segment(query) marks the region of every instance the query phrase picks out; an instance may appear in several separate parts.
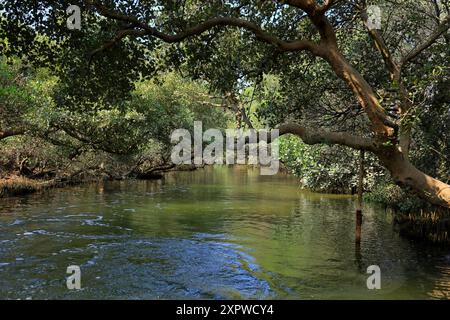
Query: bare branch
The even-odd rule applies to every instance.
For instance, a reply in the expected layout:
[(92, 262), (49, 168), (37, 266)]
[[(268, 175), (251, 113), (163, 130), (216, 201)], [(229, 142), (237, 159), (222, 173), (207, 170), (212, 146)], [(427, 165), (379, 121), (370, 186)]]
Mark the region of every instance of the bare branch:
[[(230, 17), (222, 17), (212, 18), (178, 33), (174, 34), (167, 34), (145, 24), (133, 17), (127, 16), (110, 10), (101, 4), (93, 3), (94, 6), (103, 16), (125, 22), (135, 29), (130, 29), (126, 35), (142, 36), (146, 35), (155, 37), (169, 43), (180, 42), (189, 37), (195, 36), (219, 26), (232, 26), (241, 28), (249, 31), (253, 33), (259, 41), (274, 45), (281, 51), (309, 51), (316, 56), (322, 57), (331, 64), (336, 74), (349, 85), (357, 97), (359, 102), (363, 107), (372, 123), (374, 131), (381, 136), (391, 136), (396, 125), (389, 120), (376, 98), (371, 87), (363, 77), (349, 64), (340, 51), (338, 47), (335, 33), (333, 27), (324, 14), (316, 11), (317, 7), (316, 2), (312, 0), (290, 0), (286, 3), (297, 7), (305, 11), (319, 32), (321, 37), (320, 44), (307, 40), (284, 41), (266, 32), (259, 26), (249, 21), (238, 18)], [(335, 3), (330, 1), (329, 4)]]
[(324, 56), (324, 48), (312, 41), (306, 40), (284, 41), (268, 33), (255, 24), (249, 21), (237, 18), (229, 17), (220, 17), (212, 18), (176, 34), (166, 34), (144, 23), (133, 17), (129, 16), (110, 10), (103, 5), (96, 3), (92, 3), (94, 7), (98, 10), (101, 15), (113, 19), (129, 23), (136, 29), (128, 29), (119, 31), (115, 38), (93, 52), (94, 54), (109, 48), (127, 36), (152, 36), (168, 43), (175, 43), (183, 41), (187, 38), (199, 35), (204, 32), (220, 26), (224, 27), (231, 26), (242, 28), (252, 32), (258, 40), (275, 46), (282, 51), (301, 51), (306, 50), (311, 52), (315, 55), (320, 56)]
[(343, 132), (333, 132), (310, 128), (293, 123), (282, 124), (278, 129), (280, 130), (279, 135), (290, 134), (294, 134), (300, 137), (304, 143), (311, 145), (318, 144), (335, 144), (345, 146), (359, 150), (366, 150), (371, 151), (375, 149), (375, 145), (372, 139), (358, 136)]
[(402, 59), (401, 66), (402, 67), (413, 60), (420, 54), (425, 50), (435, 43), (436, 40), (442, 35), (449, 30), (450, 26), (450, 15), (448, 15), (440, 24), (437, 28), (429, 37), (429, 38), (409, 52), (406, 56)]
[[(295, 123), (286, 123), (279, 126), (279, 136), (287, 134), (294, 134), (301, 138), (303, 142), (309, 145), (321, 144), (338, 145), (344, 146), (359, 150), (376, 151), (376, 144), (372, 139), (358, 136), (345, 132), (334, 132), (302, 126), (302, 125)], [(260, 135), (257, 142), (264, 141), (268, 143), (272, 142), (269, 134), (266, 138)]]
[(91, 62), (93, 57), (97, 54), (113, 47), (118, 43), (124, 38), (127, 36), (136, 36), (145, 35), (145, 31), (141, 30), (140, 31), (131, 29), (126, 29), (128, 30), (119, 30), (114, 38), (109, 41), (105, 43), (100, 47), (90, 52), (89, 57), (89, 66)]

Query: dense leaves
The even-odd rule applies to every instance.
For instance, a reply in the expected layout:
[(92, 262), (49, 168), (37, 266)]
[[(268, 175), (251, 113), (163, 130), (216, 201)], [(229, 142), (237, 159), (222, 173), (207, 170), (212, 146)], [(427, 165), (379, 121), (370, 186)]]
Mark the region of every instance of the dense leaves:
[[(318, 42), (320, 37), (317, 27), (304, 11), (284, 1), (239, 0), (187, 1), (168, 0), (131, 1), (74, 1), (82, 10), (82, 30), (69, 30), (66, 25), (68, 1), (7, 1), (2, 2), (0, 25), (0, 50), (9, 59), (20, 58), (24, 64), (39, 68), (46, 67), (56, 79), (49, 94), (51, 103), (44, 103), (35, 120), (48, 123), (41, 131), (55, 143), (70, 144), (77, 150), (79, 144), (117, 154), (130, 154), (143, 151), (150, 139), (167, 147), (170, 130), (178, 126), (189, 127), (194, 120), (202, 120), (210, 126), (222, 126), (225, 120), (206, 103), (230, 93), (240, 98), (244, 109), (255, 127), (272, 127), (287, 121), (301, 122), (317, 128), (352, 133), (364, 138), (373, 137), (374, 133), (358, 99), (346, 83), (338, 78), (329, 63), (307, 52), (283, 52), (275, 45), (266, 43), (249, 28), (219, 25), (179, 41), (161, 41), (161, 34), (168, 36), (178, 35), (212, 18), (228, 17), (251, 23), (275, 38), (288, 42), (300, 39)], [(450, 37), (447, 31), (402, 70), (403, 84), (412, 107), (405, 115), (400, 113), (401, 95), (400, 84), (393, 80), (362, 19), (365, 1), (336, 1), (326, 15), (335, 32), (339, 49), (352, 67), (359, 72), (373, 89), (376, 98), (390, 120), (412, 130), (411, 161), (423, 171), (448, 182), (449, 154), (448, 146)], [(381, 34), (393, 60), (399, 61), (433, 32), (450, 12), (449, 1), (433, 1), (381, 0), (375, 2), (383, 12)], [(289, 138), (286, 142), (285, 162), (305, 180), (305, 185), (315, 189), (339, 191), (355, 185), (355, 152), (337, 147), (307, 147)], [(26, 96), (13, 91), (18, 81), (7, 80), (10, 84), (1, 92), (9, 104), (29, 106)], [(368, 158), (368, 189), (375, 184), (380, 174), (375, 158)], [(17, 118), (10, 116), (1, 126), (12, 127), (24, 119), (19, 113)], [(120, 38), (120, 31), (130, 32), (131, 36)], [(390, 184), (387, 174), (380, 181)], [(187, 83), (186, 76), (197, 81)], [(395, 140), (385, 146), (394, 146)]]

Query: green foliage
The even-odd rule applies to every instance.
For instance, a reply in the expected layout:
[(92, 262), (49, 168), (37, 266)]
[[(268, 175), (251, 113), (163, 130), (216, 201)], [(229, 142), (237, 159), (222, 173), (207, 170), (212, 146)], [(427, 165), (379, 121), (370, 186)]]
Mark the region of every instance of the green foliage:
[[(275, 47), (261, 42), (250, 31), (233, 27), (218, 27), (176, 44), (165, 44), (152, 36), (127, 37), (115, 44), (109, 41), (117, 36), (117, 30), (139, 29), (137, 25), (102, 17), (82, 1), (69, 2), (81, 6), (83, 14), (82, 30), (68, 30), (65, 25), (67, 1), (29, 0), (19, 1), (5, 0), (0, 5), (0, 49), (10, 60), (19, 57), (25, 65), (44, 67), (49, 74), (39, 80), (40, 69), (23, 85), (20, 80), (27, 71), (1, 68), (1, 128), (25, 128), (28, 133), (60, 148), (69, 156), (94, 150), (134, 157), (153, 149), (163, 153), (169, 145), (170, 132), (175, 128), (191, 128), (193, 120), (202, 120), (206, 126), (225, 127), (229, 121), (222, 110), (208, 106), (208, 102), (217, 102), (210, 95), (233, 93), (249, 101), (245, 108), (256, 127), (270, 127), (292, 120), (331, 131), (349, 132), (364, 137), (371, 137), (371, 129), (366, 116), (351, 90), (334, 72), (326, 61), (305, 53), (281, 52)], [(404, 84), (408, 89), (413, 107), (402, 119), (398, 119), (400, 85), (390, 79), (380, 54), (375, 48), (360, 17), (359, 6), (353, 1), (338, 1), (327, 16), (335, 30), (340, 49), (345, 57), (361, 74), (373, 88), (380, 102), (392, 118), (413, 131), (410, 160), (425, 172), (449, 182), (450, 139), (449, 86), (450, 37), (447, 33), (403, 69)], [(166, 34), (175, 34), (213, 17), (231, 17), (244, 19), (262, 27), (267, 33), (286, 41), (304, 39), (318, 41), (318, 33), (303, 11), (279, 1), (240, 0), (218, 1), (176, 1), (154, 0), (136, 2), (131, 0), (117, 1), (108, 0), (101, 3), (112, 10), (133, 17)], [(292, 138), (282, 138), (282, 158), (308, 189), (344, 192), (355, 185), (357, 154), (347, 149), (325, 146), (306, 146)], [(383, 35), (394, 59), (398, 61), (425, 39), (448, 10), (447, 2), (395, 0), (376, 2), (383, 10)], [(385, 172), (376, 165), (376, 160), (368, 155), (366, 191), (385, 179)], [(106, 44), (109, 48), (91, 54)], [(392, 148), (396, 142), (388, 141), (386, 147)]]
[(168, 73), (154, 80), (150, 80), (138, 83), (128, 107), (142, 123), (142, 128), (149, 132), (151, 137), (167, 145), (170, 145), (170, 136), (173, 130), (181, 128), (192, 130), (194, 121), (202, 121), (205, 130), (212, 127), (225, 128), (229, 119), (222, 109), (209, 105), (213, 100), (210, 96), (205, 83), (200, 81), (190, 81), (181, 77), (175, 73)]
[[(311, 146), (305, 144), (297, 137), (289, 135), (280, 139), (280, 156), (281, 160), (287, 167), (292, 172), (301, 179), (302, 186), (315, 191), (335, 193), (349, 193), (356, 190), (358, 182), (358, 170), (359, 152), (345, 148), (336, 146), (317, 145)], [(364, 187), (366, 191), (371, 190), (379, 179), (385, 175), (384, 170), (376, 164), (376, 160), (372, 156), (367, 156), (365, 160), (365, 174)]]
[(399, 212), (405, 213), (420, 212), (420, 210), (427, 207), (427, 204), (423, 201), (407, 192), (398, 186), (387, 180), (382, 180), (374, 186), (370, 193), (367, 193), (364, 197), (365, 201), (380, 203), (386, 206)]
[[(80, 170), (86, 172), (94, 168), (99, 168), (118, 176), (125, 174), (137, 163), (141, 163), (145, 159), (151, 162), (165, 161), (171, 148), (170, 136), (172, 131), (179, 128), (191, 129), (194, 121), (203, 121), (205, 129), (212, 127), (227, 127), (228, 115), (218, 108), (206, 106), (212, 101), (205, 83), (198, 81), (191, 81), (175, 73), (162, 74), (153, 80), (140, 81), (128, 100), (124, 101), (120, 107), (97, 108), (87, 112), (77, 109), (71, 110), (59, 106), (55, 94), (59, 89), (57, 85), (58, 79), (54, 77), (46, 70), (26, 67), (17, 60), (13, 65), (7, 65), (4, 60), (0, 65), (2, 88), (0, 92), (0, 109), (1, 115), (0, 130), (21, 130), (26, 134), (0, 140), (0, 163), (2, 174), (25, 169), (34, 175), (59, 175)], [(24, 69), (28, 72), (26, 77)]]
[(1, 58), (0, 63), (0, 128), (9, 128), (18, 129), (22, 128), (25, 115), (29, 112), (32, 101), (32, 95), (31, 90), (28, 84), (26, 75), (21, 68), (22, 66), (16, 62), (10, 66), (6, 65), (5, 60)]

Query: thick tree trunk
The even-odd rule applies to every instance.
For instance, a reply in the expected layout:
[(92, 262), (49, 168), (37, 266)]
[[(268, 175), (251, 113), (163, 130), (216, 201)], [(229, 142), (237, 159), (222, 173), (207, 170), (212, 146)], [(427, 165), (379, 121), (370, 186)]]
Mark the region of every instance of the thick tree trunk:
[(331, 48), (328, 55), (325, 58), (330, 64), (337, 75), (348, 84), (357, 98), (360, 104), (366, 112), (371, 122), (377, 145), (371, 150), (378, 156), (385, 168), (389, 170), (396, 184), (404, 188), (409, 189), (425, 200), (432, 204), (447, 208), (450, 208), (450, 185), (429, 176), (415, 167), (409, 160), (408, 157), (410, 138), (410, 133), (408, 129), (400, 131), (400, 141), (399, 148), (395, 147), (384, 147), (382, 142), (393, 142), (398, 134), (396, 125), (389, 120), (370, 86), (366, 81), (347, 61), (339, 52)]
[(379, 152), (375, 152), (384, 166), (390, 171), (392, 177), (397, 185), (412, 191), (423, 199), (433, 204), (446, 208), (450, 208), (450, 185), (429, 176), (415, 167), (401, 151), (394, 147), (390, 147)]
[(327, 60), (337, 76), (343, 80), (350, 88), (367, 115), (372, 125), (372, 130), (379, 138), (384, 139), (392, 138), (395, 133), (395, 125), (387, 116), (371, 87), (358, 71), (350, 65), (350, 64), (340, 52), (332, 47), (330, 47), (328, 53), (324, 58)]
[[(301, 138), (303, 142), (309, 145), (320, 144), (337, 144), (359, 150), (363, 150), (372, 152), (377, 155), (384, 167), (389, 170), (393, 179), (397, 185), (411, 190), (423, 199), (434, 205), (440, 206), (446, 208), (450, 208), (450, 185), (429, 176), (415, 167), (402, 150), (400, 146), (385, 146), (383, 142), (377, 142), (373, 139), (356, 136), (345, 132), (332, 132), (305, 127), (301, 125), (293, 123), (287, 123), (279, 126), (279, 132), (280, 136), (286, 134), (294, 134)], [(265, 140), (270, 143), (270, 138)]]

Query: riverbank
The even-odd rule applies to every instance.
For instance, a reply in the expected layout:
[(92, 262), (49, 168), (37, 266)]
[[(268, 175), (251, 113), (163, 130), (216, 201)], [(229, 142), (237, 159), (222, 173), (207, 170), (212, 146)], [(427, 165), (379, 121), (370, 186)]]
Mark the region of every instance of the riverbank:
[(23, 176), (11, 174), (0, 179), (0, 198), (26, 195), (46, 190), (52, 188), (65, 187), (71, 185), (75, 185), (99, 181), (108, 181), (133, 179), (140, 180), (155, 180), (164, 179), (164, 172), (179, 171), (192, 171), (197, 169), (202, 166), (184, 165), (178, 166), (159, 166), (147, 172), (132, 177), (128, 176), (126, 177), (111, 175), (105, 175), (103, 172), (96, 175), (88, 175), (86, 172), (78, 171), (72, 174), (48, 180), (38, 179), (33, 179)]
[(384, 183), (376, 186), (372, 192), (366, 194), (364, 198), (367, 203), (378, 203), (384, 206), (386, 211), (389, 211), (393, 218), (394, 227), (400, 235), (412, 239), (429, 242), (434, 244), (450, 246), (450, 210), (441, 207), (437, 207), (427, 203), (411, 193), (409, 193), (392, 183)]
[[(420, 208), (416, 207), (415, 210), (406, 211), (399, 204), (405, 206), (408, 201), (399, 195), (401, 193), (390, 191), (381, 200), (379, 193), (367, 194), (365, 198), (367, 203), (378, 203), (383, 204), (385, 208), (392, 216), (393, 225), (399, 234), (407, 238), (428, 242), (439, 245), (450, 245), (450, 212), (440, 209)], [(194, 171), (200, 167), (189, 165), (182, 165), (180, 166), (160, 166), (148, 171), (145, 175), (143, 174), (130, 177), (125, 177), (101, 174), (92, 176), (80, 171), (73, 174), (49, 180), (35, 179), (31, 179), (23, 176), (11, 175), (0, 180), (0, 198), (21, 196), (47, 190), (51, 188), (56, 188), (102, 181), (127, 180), (157, 180), (164, 179), (164, 173), (176, 171)], [(290, 175), (286, 170), (280, 173)], [(390, 201), (386, 201), (385, 197), (389, 197)], [(395, 190), (399, 189), (395, 186)]]
[(0, 180), (0, 197), (15, 196), (23, 195), (32, 193), (36, 192), (41, 189), (45, 186), (45, 182), (41, 182), (23, 177), (17, 176), (13, 176)]
[(65, 179), (64, 178), (48, 180), (43, 180), (31, 179), (26, 177), (20, 176), (9, 176), (3, 179), (0, 179), (0, 198), (25, 195), (42, 191), (52, 188), (61, 187), (78, 184), (89, 181)]
[[(135, 180), (113, 181), (56, 189), (42, 195), (33, 195), (24, 200), (0, 201), (0, 236), (1, 246), (0, 255), (2, 287), (0, 298), (9, 299), (147, 299), (234, 299), (420, 299), (449, 297), (448, 277), (450, 269), (448, 249), (430, 246), (399, 237), (382, 207), (368, 204), (365, 208), (360, 251), (355, 250), (354, 237), (355, 225), (354, 202), (351, 197), (312, 193), (298, 188), (298, 179), (288, 175), (260, 176), (259, 170), (240, 167), (208, 166), (203, 169), (165, 174), (164, 182)], [(66, 290), (64, 276), (68, 265), (79, 265), (82, 271), (82, 290)], [(382, 290), (367, 290), (367, 266), (379, 265), (383, 276)]]

